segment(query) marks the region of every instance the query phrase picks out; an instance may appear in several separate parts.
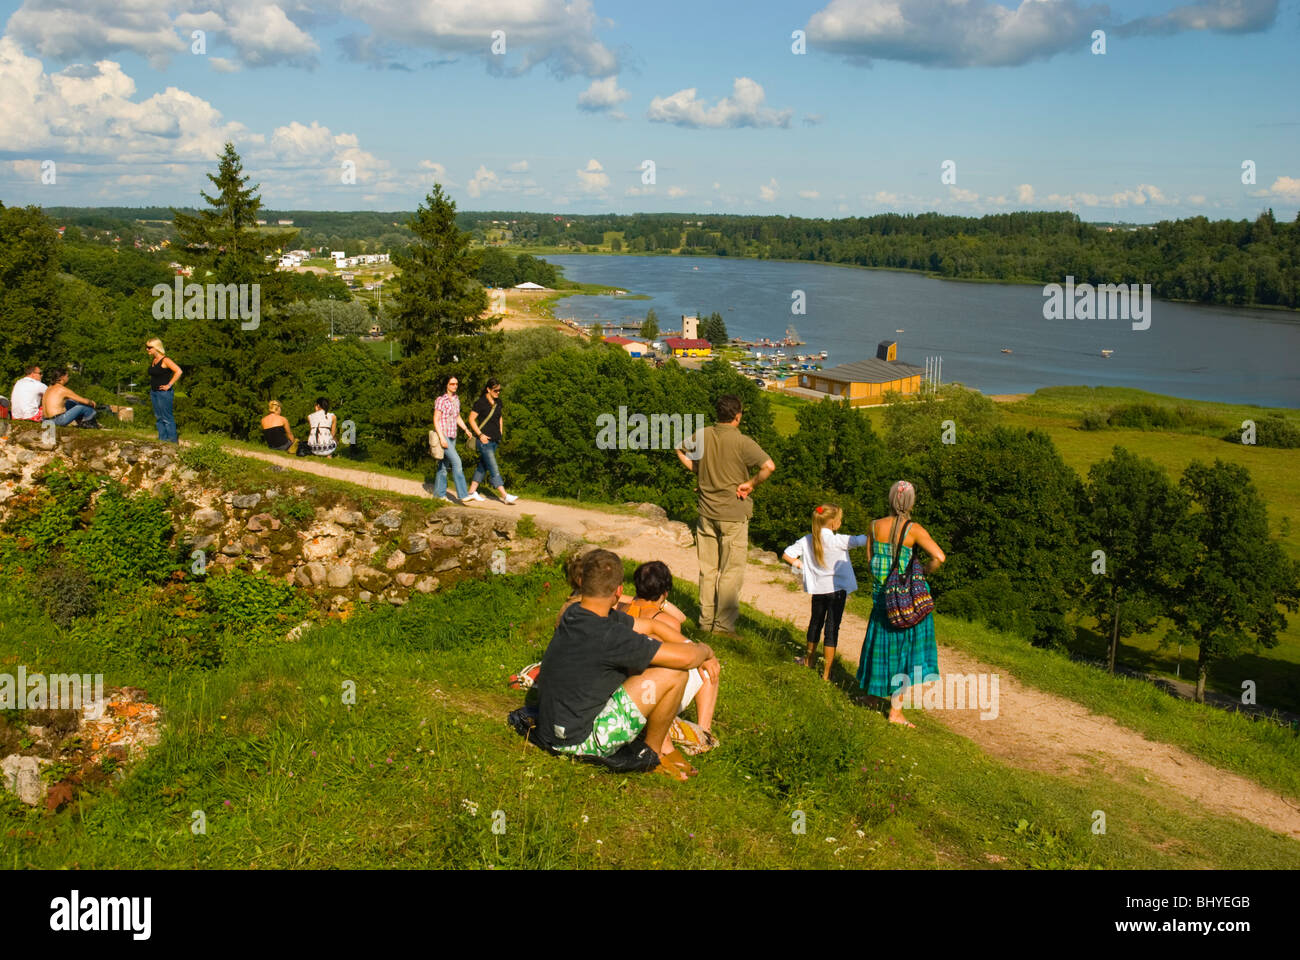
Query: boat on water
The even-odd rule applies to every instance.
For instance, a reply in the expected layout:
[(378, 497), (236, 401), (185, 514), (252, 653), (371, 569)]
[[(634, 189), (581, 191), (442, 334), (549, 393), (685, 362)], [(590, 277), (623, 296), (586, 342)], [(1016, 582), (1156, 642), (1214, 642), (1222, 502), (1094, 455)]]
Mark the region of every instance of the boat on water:
[(828, 352), (825, 350), (821, 350), (819, 356), (820, 359), (826, 359), (828, 356)]
[(1107, 358), (1111, 357), (1114, 351), (1111, 349), (1101, 349), (1101, 355), (1103, 358)]
[(896, 333), (900, 334), (905, 332), (904, 329), (900, 328), (896, 329)]
[(1002, 348), (1000, 353), (1007, 354), (1011, 354), (1013, 353), (1012, 349), (1008, 348)]

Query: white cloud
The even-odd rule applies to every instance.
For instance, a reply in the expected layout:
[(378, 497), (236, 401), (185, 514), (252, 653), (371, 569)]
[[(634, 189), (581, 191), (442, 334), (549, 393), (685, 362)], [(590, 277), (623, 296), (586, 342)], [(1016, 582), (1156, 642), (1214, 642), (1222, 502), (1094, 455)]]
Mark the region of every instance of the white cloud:
[(760, 198), (763, 202), (768, 203), (775, 202), (779, 195), (778, 184), (775, 178), (772, 178), (767, 185), (760, 185), (759, 190)]
[(1247, 33), (1265, 31), (1275, 22), (1279, 0), (1208, 0), (1208, 2), (1185, 4), (1158, 16), (1141, 18), (1122, 25), (1114, 30), (1119, 35), (1148, 34), (1173, 34), (1194, 30), (1233, 33)]
[(1108, 195), (1103, 195), (1086, 192), (1076, 192), (1068, 194), (1050, 194), (1047, 199), (1050, 203), (1063, 205), (1070, 210), (1080, 206), (1093, 207), (1119, 208), (1152, 204), (1162, 205), (1168, 202), (1160, 188), (1146, 184), (1140, 184), (1136, 189), (1120, 191)]
[(1262, 190), (1251, 192), (1252, 197), (1275, 197), (1291, 201), (1300, 201), (1300, 178), (1285, 176), (1278, 176), (1269, 188)]
[(954, 186), (949, 186), (949, 195), (952, 200), (961, 203), (976, 203), (979, 199), (979, 194), (975, 191), (965, 189)]
[(220, 57), (213, 56), (208, 58), (208, 62), (214, 71), (220, 73), (233, 73), (238, 72), (241, 68), (239, 64), (234, 61)]
[(618, 87), (618, 76), (610, 76), (603, 79), (593, 80), (589, 87), (578, 96), (578, 105), (580, 109), (590, 112), (606, 112), (616, 118), (621, 119), (625, 116), (615, 108), (630, 97), (629, 92)]
[(788, 127), (794, 111), (790, 109), (777, 110), (765, 106), (765, 93), (761, 85), (747, 77), (734, 78), (732, 96), (722, 98), (711, 107), (697, 97), (696, 87), (680, 90), (668, 97), (656, 97), (652, 100), (648, 114), (650, 121), (671, 123), (679, 126), (716, 128), (731, 127)]
[(498, 178), (495, 172), (490, 170), (481, 164), (467, 185), (467, 191), (472, 198), (479, 198), (485, 190), (492, 191), (498, 184)]
[(435, 181), (446, 183), (447, 170), (443, 164), (433, 161), (425, 159), (420, 161), (419, 168), (430, 172)]
[(818, 199), (820, 195), (819, 191), (813, 190), (800, 190), (797, 195), (801, 198), (811, 200)]
[(688, 191), (678, 186), (672, 186), (668, 188), (667, 193), (670, 198), (678, 198), (687, 195)]
[(1107, 4), (1086, 5), (1076, 0), (1024, 0), (1010, 7), (986, 0), (832, 0), (811, 16), (805, 29), (810, 44), (866, 66), (877, 58), (939, 67), (1014, 66), (1066, 52), (1081, 53), (1089, 49), (1091, 32), (1099, 26), (1120, 35), (1155, 33), (1168, 34), (1194, 30), (1236, 33), (1260, 32), (1269, 28), (1276, 20), (1278, 0), (1211, 0), (1179, 6), (1165, 14), (1115, 25)]
[(507, 168), (510, 172), (520, 173), (525, 172), (529, 169), (529, 163), (525, 160), (521, 160), (509, 164)]
[(834, 0), (811, 16), (806, 27), (809, 44), (867, 65), (876, 58), (945, 67), (1019, 65), (1068, 50), (1087, 51), (1091, 30), (1109, 17), (1106, 6), (1081, 6), (1073, 0), (1023, 0), (1015, 10), (984, 0)]
[(586, 193), (592, 193), (597, 194), (605, 192), (610, 182), (609, 176), (603, 172), (603, 166), (593, 157), (588, 163), (585, 169), (577, 171), (580, 188)]
[(174, 87), (137, 102), (135, 83), (115, 61), (101, 60), (90, 67), (78, 65), (47, 75), (40, 60), (26, 56), (11, 36), (0, 37), (0, 143), (9, 151), (57, 150), (61, 153), (98, 156), (122, 162), (145, 162), (178, 159), (207, 161), (220, 152), (225, 141), (246, 134), (242, 124), (222, 121), (220, 112), (204, 100)]
[[(171, 57), (190, 51), (190, 30), (207, 30), (208, 53), (225, 44), (234, 48), (237, 63), (248, 66), (279, 64), (315, 67), (320, 47), (310, 31), (321, 24), (353, 30), (336, 38), (344, 56), (376, 66), (409, 69), (402, 62), (407, 52), (434, 65), (465, 55), (482, 57), (490, 71), (517, 76), (543, 64), (556, 76), (608, 77), (618, 72), (618, 59), (595, 35), (607, 22), (598, 17), (590, 0), (352, 0), (209, 0), (24, 0), (8, 22), (9, 33), (41, 55), (61, 60), (96, 58), (127, 50), (149, 58), (159, 68)], [(494, 56), (490, 49), (494, 29), (506, 32), (506, 56)]]
[(1207, 203), (1207, 198), (1205, 195), (1197, 194), (1193, 194), (1187, 198), (1189, 203), (1199, 206), (1203, 206)]
[(1034, 202), (1035, 196), (1035, 192), (1033, 186), (1029, 184), (1022, 184), (1017, 186), (1017, 201), (1021, 204), (1030, 204)]

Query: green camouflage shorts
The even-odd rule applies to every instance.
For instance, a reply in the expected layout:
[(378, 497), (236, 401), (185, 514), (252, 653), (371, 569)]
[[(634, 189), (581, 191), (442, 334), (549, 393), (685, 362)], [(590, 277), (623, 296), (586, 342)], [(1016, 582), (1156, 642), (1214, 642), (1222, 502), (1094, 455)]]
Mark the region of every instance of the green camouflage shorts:
[(594, 721), (591, 734), (582, 743), (570, 746), (554, 746), (557, 752), (574, 755), (608, 757), (626, 744), (634, 740), (646, 724), (646, 720), (635, 702), (623, 686), (618, 686)]

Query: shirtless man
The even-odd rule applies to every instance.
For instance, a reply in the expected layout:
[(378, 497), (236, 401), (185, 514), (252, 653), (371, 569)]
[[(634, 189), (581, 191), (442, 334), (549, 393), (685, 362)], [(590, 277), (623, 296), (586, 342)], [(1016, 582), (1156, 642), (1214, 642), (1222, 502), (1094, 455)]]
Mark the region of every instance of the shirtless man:
[(50, 385), (44, 394), (42, 407), (43, 421), (51, 421), (60, 427), (75, 423), (79, 426), (97, 429), (103, 428), (95, 420), (97, 413), (95, 402), (79, 395), (67, 387), (69, 375), (66, 369), (56, 369), (51, 372)]

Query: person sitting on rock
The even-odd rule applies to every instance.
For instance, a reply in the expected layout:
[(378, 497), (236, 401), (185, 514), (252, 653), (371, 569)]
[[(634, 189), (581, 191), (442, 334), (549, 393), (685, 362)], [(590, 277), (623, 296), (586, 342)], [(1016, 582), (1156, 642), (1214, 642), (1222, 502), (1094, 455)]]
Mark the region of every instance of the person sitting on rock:
[(594, 550), (583, 559), (579, 602), (566, 609), (542, 660), (539, 681), (538, 737), (556, 752), (582, 756), (609, 757), (644, 731), (645, 742), (659, 752), (660, 762), (655, 771), (682, 782), (695, 770), (669, 740), (669, 729), (678, 712), (690, 669), (703, 666), (715, 673), (718, 663), (706, 644), (657, 640), (635, 631), (633, 618), (613, 609), (622, 595), (623, 568), (620, 558), (608, 550)]
[(43, 395), (48, 387), (42, 380), (42, 371), (39, 364), (31, 364), (25, 368), (24, 375), (15, 382), (10, 393), (9, 402), (12, 420), (41, 420), (43, 415), (42, 402)]
[(43, 422), (52, 422), (59, 427), (75, 424), (79, 427), (98, 429), (102, 426), (95, 421), (97, 411), (95, 402), (77, 394), (66, 386), (70, 375), (66, 369), (59, 368), (51, 371), (49, 387), (44, 392), (42, 402)]
[(268, 414), (262, 418), (261, 423), (264, 441), (271, 450), (288, 451), (295, 441), (289, 422), (282, 414), (281, 404), (277, 401), (271, 399), (268, 403)]

